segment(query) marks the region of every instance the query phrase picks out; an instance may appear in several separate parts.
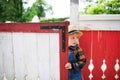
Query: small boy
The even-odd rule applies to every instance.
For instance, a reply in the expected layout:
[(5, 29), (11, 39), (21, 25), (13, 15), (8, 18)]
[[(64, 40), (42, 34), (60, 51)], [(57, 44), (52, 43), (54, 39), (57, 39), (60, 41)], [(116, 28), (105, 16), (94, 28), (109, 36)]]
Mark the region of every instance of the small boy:
[(69, 46), (69, 50), (68, 63), (66, 63), (65, 68), (68, 69), (68, 80), (82, 80), (82, 74), (81, 70), (85, 64), (86, 63), (86, 59), (84, 55), (83, 51), (79, 46), (79, 39), (82, 35), (84, 33), (80, 32), (79, 31), (76, 27), (77, 26), (74, 26), (70, 25), (69, 28), (68, 37), (69, 43), (68, 41)]

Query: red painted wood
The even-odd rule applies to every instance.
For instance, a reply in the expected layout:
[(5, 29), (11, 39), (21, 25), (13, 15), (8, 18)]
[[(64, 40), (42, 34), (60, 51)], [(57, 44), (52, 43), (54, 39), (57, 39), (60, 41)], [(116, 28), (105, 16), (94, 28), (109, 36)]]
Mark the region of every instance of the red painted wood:
[[(61, 68), (60, 72), (61, 76), (60, 74), (60, 80), (68, 80), (68, 70), (65, 69), (65, 65), (68, 61), (68, 35), (67, 37), (68, 31), (68, 27), (67, 29), (68, 23), (65, 24), (66, 28), (65, 32), (66, 34), (66, 51), (64, 52), (62, 52), (62, 40), (61, 42), (62, 38), (63, 37), (60, 37), (60, 53), (61, 51), (60, 56), (60, 68)], [(60, 29), (60, 36), (63, 36), (62, 35), (62, 31)]]
[(67, 24), (65, 23), (69, 23), (67, 21), (65, 22), (56, 22), (42, 23), (0, 23), (0, 32), (37, 32), (46, 33), (50, 32), (55, 33), (53, 32), (58, 32), (58, 30), (54, 30), (53, 28), (53, 30), (47, 29), (43, 30), (43, 28), (41, 31), (40, 26), (63, 26)]
[[(87, 57), (87, 62), (84, 68), (83, 67), (83, 72), (84, 78), (85, 80), (89, 80), (89, 77), (88, 77), (90, 73), (89, 69), (88, 71), (88, 66), (90, 62), (91, 46), (91, 32), (93, 32), (93, 53), (92, 51), (93, 57), (92, 55), (94, 67), (92, 74), (93, 72), (93, 79), (91, 80), (102, 80), (101, 75), (102, 77), (103, 71), (102, 73), (101, 67), (103, 59), (106, 59), (106, 62), (107, 68), (105, 72), (106, 78), (105, 80), (115, 80), (114, 76), (115, 76), (116, 73), (114, 69), (114, 66), (116, 62), (117, 57), (119, 60), (119, 66), (120, 64), (120, 31), (83, 31), (83, 35), (80, 39), (80, 44), (83, 49), (85, 53), (86, 59)], [(118, 72), (119, 78), (120, 76), (120, 68)], [(119, 80), (120, 80), (120, 78), (118, 79)]]
[[(28, 32), (32, 33), (30, 32), (41, 33), (59, 33), (60, 37), (59, 36), (60, 40), (59, 38), (60, 42), (59, 40), (60, 46), (60, 80), (68, 80), (68, 72), (67, 74), (68, 71), (64, 68), (66, 67), (64, 67), (67, 62), (68, 58), (68, 54), (67, 47), (68, 49), (67, 45), (68, 45), (67, 41), (68, 43), (67, 39), (67, 35), (68, 31), (67, 27), (69, 23), (70, 22), (50, 22), (48, 23), (1, 23), (0, 26), (0, 32)], [(45, 30), (41, 29), (40, 30), (40, 26), (65, 26), (65, 32), (66, 30), (65, 34), (66, 32), (65, 38), (66, 36), (66, 51), (64, 52), (62, 52), (62, 30), (60, 29), (61, 30), (43, 29)]]

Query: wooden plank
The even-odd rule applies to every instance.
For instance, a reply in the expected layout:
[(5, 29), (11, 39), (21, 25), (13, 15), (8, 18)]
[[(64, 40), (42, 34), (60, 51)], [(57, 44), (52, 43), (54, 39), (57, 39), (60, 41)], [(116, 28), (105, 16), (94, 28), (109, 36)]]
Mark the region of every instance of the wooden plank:
[(24, 38), (24, 43), (23, 41), (24, 47), (23, 45), (24, 51), (23, 49), (24, 53), (24, 54), (23, 58), (24, 56), (25, 66), (25, 71), (24, 69), (26, 75), (27, 73), (28, 76), (28, 80), (35, 80), (37, 75), (37, 63), (36, 50), (36, 34), (34, 33), (25, 33), (23, 34)]
[(4, 38), (5, 34), (4, 33), (0, 33), (0, 77), (1, 75), (0, 80), (2, 76), (3, 78), (4, 69), (5, 71), (4, 66), (4, 53), (3, 49), (4, 43)]
[(1, 69), (0, 67), (0, 76), (1, 74), (3, 78), (3, 71), (5, 73), (7, 78), (11, 80), (12, 80), (13, 76), (13, 70), (14, 72), (13, 65), (13, 57), (12, 50), (12, 46), (11, 41), (12, 43), (11, 39), (12, 41), (11, 37), (12, 37), (11, 33), (6, 33), (2, 32), (4, 33), (0, 33), (0, 37), (1, 35), (0, 40), (0, 56), (1, 54), (0, 58), (1, 58), (0, 64), (3, 64), (1, 65), (0, 65)]
[(24, 53), (23, 49), (24, 51), (24, 46), (25, 46), (23, 42), (24, 38), (23, 33), (14, 33), (12, 34), (13, 36), (13, 46), (14, 54), (13, 52), (14, 56), (14, 63), (15, 71), (15, 75), (17, 80), (22, 80), (25, 74), (24, 71), (25, 73), (25, 65), (24, 61), (25, 63)]
[(37, 37), (38, 43), (38, 53), (39, 59), (38, 57), (39, 61), (38, 62), (39, 66), (38, 64), (39, 68), (39, 72), (40, 78), (42, 80), (50, 80), (50, 75), (49, 77), (50, 73), (49, 66), (50, 66), (49, 59), (50, 61), (49, 55), (50, 57), (49, 52), (50, 52), (50, 48), (49, 44), (50, 46), (49, 39), (49, 33), (43, 33), (41, 34), (37, 34), (38, 38)]
[(50, 76), (52, 79), (53, 80), (60, 80), (60, 58), (59, 45), (59, 34), (55, 33), (54, 35), (54, 33), (50, 33)]

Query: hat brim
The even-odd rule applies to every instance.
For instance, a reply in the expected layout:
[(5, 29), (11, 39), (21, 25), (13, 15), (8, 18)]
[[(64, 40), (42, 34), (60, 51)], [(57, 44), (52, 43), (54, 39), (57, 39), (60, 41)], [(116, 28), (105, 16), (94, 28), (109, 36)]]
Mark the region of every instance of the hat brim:
[(81, 31), (77, 30), (71, 30), (73, 31), (69, 31), (68, 34), (70, 35), (76, 33), (80, 35), (78, 36), (82, 36), (83, 34)]

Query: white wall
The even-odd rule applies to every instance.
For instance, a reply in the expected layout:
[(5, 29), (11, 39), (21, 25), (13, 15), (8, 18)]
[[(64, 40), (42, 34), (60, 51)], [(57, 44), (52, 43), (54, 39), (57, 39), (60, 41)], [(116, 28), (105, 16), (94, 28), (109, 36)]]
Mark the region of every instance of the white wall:
[(115, 30), (120, 31), (120, 15), (119, 14), (117, 15), (80, 15), (79, 20), (79, 26), (80, 30)]

